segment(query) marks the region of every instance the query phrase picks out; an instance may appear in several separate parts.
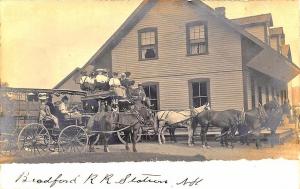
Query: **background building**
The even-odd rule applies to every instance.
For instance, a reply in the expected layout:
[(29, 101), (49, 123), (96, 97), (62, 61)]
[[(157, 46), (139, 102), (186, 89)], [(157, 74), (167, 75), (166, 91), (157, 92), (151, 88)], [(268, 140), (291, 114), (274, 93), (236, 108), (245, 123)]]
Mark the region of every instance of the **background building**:
[[(226, 18), (224, 6), (214, 9), (199, 1), (174, 0), (170, 1), (144, 0), (122, 25), (81, 69), (90, 72), (98, 68), (105, 68), (112, 71), (121, 72), (130, 71), (134, 80), (142, 82), (148, 96), (157, 109), (182, 109), (199, 106), (209, 101), (213, 109), (217, 110), (232, 109), (250, 109), (260, 103), (264, 104), (275, 97), (279, 99), (281, 103), (289, 97), (288, 82), (300, 73), (300, 69), (293, 63), (289, 47), (285, 42), (283, 28), (273, 28), (272, 14), (266, 14), (231, 20)], [(79, 90), (78, 81), (80, 77), (80, 69), (76, 69), (71, 73), (54, 88)]]

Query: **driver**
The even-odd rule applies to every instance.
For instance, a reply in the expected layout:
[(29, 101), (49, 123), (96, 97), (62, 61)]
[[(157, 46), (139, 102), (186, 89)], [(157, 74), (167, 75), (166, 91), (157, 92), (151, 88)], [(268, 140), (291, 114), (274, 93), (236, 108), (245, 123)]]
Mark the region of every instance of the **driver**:
[(47, 94), (41, 93), (40, 95), (39, 93), (39, 98), (41, 103), (40, 108), (39, 120), (41, 121), (44, 120), (52, 120), (54, 123), (54, 128), (59, 129), (58, 118), (54, 116), (51, 112), (50, 108), (46, 103), (47, 98), (49, 102), (49, 100)]
[(63, 114), (65, 119), (68, 119), (69, 118), (77, 120), (79, 123), (80, 125), (82, 122), (81, 116), (82, 118), (82, 116), (80, 112), (74, 109), (74, 110), (69, 111), (67, 108), (68, 100), (69, 100), (67, 96), (64, 96), (61, 100), (61, 104), (59, 105), (59, 109), (62, 114)]

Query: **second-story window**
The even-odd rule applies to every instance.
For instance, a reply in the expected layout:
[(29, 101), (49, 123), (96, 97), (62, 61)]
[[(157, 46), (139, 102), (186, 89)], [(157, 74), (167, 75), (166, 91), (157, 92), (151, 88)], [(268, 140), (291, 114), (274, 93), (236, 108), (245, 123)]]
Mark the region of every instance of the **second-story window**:
[(187, 54), (190, 55), (194, 55), (207, 54), (208, 52), (208, 42), (207, 27), (207, 23), (205, 22), (198, 21), (196, 22), (189, 23), (186, 25), (187, 45)]
[(157, 59), (158, 57), (158, 47), (157, 32), (157, 28), (145, 28), (138, 31), (139, 52), (139, 60)]

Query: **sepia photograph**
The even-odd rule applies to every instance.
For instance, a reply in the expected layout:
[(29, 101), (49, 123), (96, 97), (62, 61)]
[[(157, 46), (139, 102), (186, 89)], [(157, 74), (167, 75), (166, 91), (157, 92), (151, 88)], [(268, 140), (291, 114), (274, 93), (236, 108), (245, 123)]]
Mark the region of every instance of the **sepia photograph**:
[[(268, 160), (287, 171), (291, 170), (291, 184), (285, 188), (296, 188), (299, 183), (300, 135), (300, 2), (296, 0), (233, 1), (229, 0), (51, 0), (44, 1), (32, 0), (2, 0), (0, 4), (0, 168), (0, 187), (6, 188), (9, 182), (3, 176), (6, 170), (17, 176), (11, 179), (15, 188), (30, 188), (28, 183), (40, 189), (39, 183), (47, 183), (44, 187), (61, 187), (80, 182), (93, 184), (93, 181), (118, 184), (131, 183), (170, 184), (164, 187), (197, 187), (203, 183), (204, 188), (210, 188), (204, 184), (208, 179), (200, 177), (190, 178), (180, 177), (171, 185), (171, 181), (149, 172), (136, 177), (128, 173), (119, 177), (108, 174), (103, 177), (93, 173), (68, 179), (62, 179), (64, 175), (40, 179), (25, 171), (13, 172), (13, 167), (39, 169), (52, 170), (58, 165), (65, 166), (67, 173), (71, 174), (71, 165), (93, 169), (93, 163), (106, 170), (129, 167), (129, 162), (137, 164), (134, 169), (152, 163), (162, 164), (166, 169), (177, 162), (187, 166), (181, 171), (190, 172), (194, 163), (209, 163), (211, 171), (219, 162), (224, 162), (224, 173), (228, 165), (246, 165)], [(281, 177), (277, 182), (284, 182), (286, 177)], [(175, 166), (177, 173), (182, 169)]]

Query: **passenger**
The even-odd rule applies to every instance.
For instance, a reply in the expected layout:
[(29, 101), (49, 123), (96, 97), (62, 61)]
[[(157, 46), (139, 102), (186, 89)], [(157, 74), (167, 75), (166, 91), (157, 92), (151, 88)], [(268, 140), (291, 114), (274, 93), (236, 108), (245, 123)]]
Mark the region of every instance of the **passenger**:
[(88, 89), (92, 91), (95, 90), (95, 79), (96, 75), (95, 72), (91, 72), (90, 76), (88, 76), (86, 80), (88, 84)]
[(120, 87), (121, 85), (120, 81), (118, 77), (118, 73), (117, 72), (113, 72), (113, 79), (112, 77), (109, 81), (109, 86), (113, 88), (116, 87)]
[(131, 72), (125, 72), (126, 78), (128, 81), (129, 79), (129, 86), (132, 87), (135, 83), (135, 81), (130, 78)]
[(49, 94), (46, 105), (49, 106), (51, 114), (53, 115), (57, 115), (55, 114), (57, 113), (54, 105), (52, 101), (52, 95)]
[(82, 71), (81, 74), (82, 75), (79, 81), (80, 86), (81, 90), (84, 90), (85, 91), (89, 89), (88, 82), (87, 83), (88, 79), (88, 76), (86, 71)]
[(54, 124), (54, 128), (59, 129), (59, 127), (58, 118), (54, 116), (51, 112), (50, 108), (46, 103), (47, 98), (47, 94), (45, 94), (41, 93), (40, 95), (39, 93), (39, 97), (41, 104), (40, 109), (40, 113), (39, 120), (41, 121), (48, 120), (52, 120)]
[(97, 74), (95, 78), (96, 80), (96, 87), (100, 89), (101, 90), (108, 90), (109, 86), (108, 84), (109, 80), (107, 73), (108, 72), (104, 69), (98, 69), (96, 70)]
[(65, 119), (69, 119), (69, 118), (77, 120), (79, 123), (80, 125), (82, 122), (81, 117), (82, 117), (81, 113), (76, 110), (71, 110), (70, 112), (67, 108), (68, 100), (69, 100), (67, 96), (64, 96), (61, 100), (61, 104), (59, 105), (59, 109), (62, 114), (63, 114)]
[(151, 103), (149, 98), (147, 97), (143, 87), (141, 83), (138, 83), (138, 95), (139, 101), (140, 99), (142, 103), (143, 102), (146, 106), (151, 107)]
[(125, 88), (121, 86), (121, 83), (119, 78), (118, 77), (118, 73), (114, 72), (113, 73), (113, 78), (111, 78), (109, 82), (110, 88), (114, 91), (116, 96), (118, 96), (118, 98), (126, 98), (126, 92)]
[(128, 78), (127, 80), (126, 74), (124, 73), (121, 74), (121, 79), (120, 80), (121, 86), (124, 86), (122, 87), (128, 88), (130, 86), (130, 82)]

